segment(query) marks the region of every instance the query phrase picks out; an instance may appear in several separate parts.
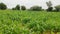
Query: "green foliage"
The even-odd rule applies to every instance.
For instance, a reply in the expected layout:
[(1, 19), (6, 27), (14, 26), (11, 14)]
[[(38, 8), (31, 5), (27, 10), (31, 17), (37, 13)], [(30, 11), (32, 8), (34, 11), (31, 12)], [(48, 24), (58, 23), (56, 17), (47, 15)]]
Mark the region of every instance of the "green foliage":
[(37, 24), (33, 22), (34, 23), (30, 23), (28, 26), (29, 29), (31, 29), (37, 26)]
[(52, 11), (53, 9), (51, 1), (47, 2), (46, 3), (48, 7), (47, 11)]
[(17, 10), (20, 10), (20, 5), (18, 5), (14, 8)]
[(35, 11), (41, 11), (42, 9), (42, 7), (38, 6), (32, 6), (30, 9), (30, 10)]
[(54, 26), (52, 30), (54, 31), (52, 32), (60, 32), (60, 26)]
[(25, 6), (21, 6), (21, 10), (26, 10), (26, 7)]
[(45, 3), (48, 5), (46, 6), (51, 7), (52, 5), (51, 1)]
[(56, 11), (60, 11), (60, 5), (56, 5), (58, 6), (55, 6)]
[(48, 11), (52, 11), (53, 9), (53, 7), (50, 7), (46, 10)]
[[(3, 10), (5, 11), (1, 10), (0, 11), (0, 34), (38, 34), (42, 33), (47, 30), (49, 30), (53, 32), (60, 32), (60, 12), (48, 12), (44, 11), (40, 12), (32, 11), (22, 11), (14, 10), (16, 11), (10, 10)], [(23, 27), (23, 25), (24, 25), (24, 26)]]
[(29, 21), (31, 20), (26, 18), (21, 21), (25, 24), (31, 22)]
[(7, 7), (4, 3), (0, 3), (0, 9), (3, 10), (7, 9)]

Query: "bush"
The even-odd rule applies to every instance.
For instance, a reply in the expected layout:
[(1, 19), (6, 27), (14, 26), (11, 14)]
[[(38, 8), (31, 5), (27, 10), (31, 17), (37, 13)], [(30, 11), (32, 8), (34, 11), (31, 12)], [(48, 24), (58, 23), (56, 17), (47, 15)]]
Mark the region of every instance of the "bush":
[(17, 10), (20, 10), (20, 5), (18, 5), (14, 8)]
[(25, 6), (21, 6), (21, 10), (26, 10), (26, 7)]
[(33, 6), (29, 9), (35, 11), (41, 11), (42, 9), (42, 7), (38, 6)]
[(7, 9), (7, 7), (4, 3), (0, 3), (0, 9), (3, 10)]

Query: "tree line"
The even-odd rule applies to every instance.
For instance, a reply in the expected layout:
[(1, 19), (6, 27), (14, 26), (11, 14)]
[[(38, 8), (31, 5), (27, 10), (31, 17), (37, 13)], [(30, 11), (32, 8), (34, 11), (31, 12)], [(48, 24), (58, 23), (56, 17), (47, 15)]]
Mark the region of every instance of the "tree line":
[[(46, 4), (48, 8), (45, 10), (49, 11), (60, 11), (60, 5), (54, 6), (55, 9), (53, 10), (52, 4), (53, 5), (51, 2), (52, 1), (48, 1), (47, 3), (46, 1)], [(43, 8), (40, 6), (31, 6), (33, 7), (30, 7), (30, 9), (27, 9), (33, 11), (41, 11), (45, 9), (41, 9)], [(26, 8), (25, 6), (15, 5), (17, 6), (11, 9), (13, 10), (27, 10)], [(4, 10), (8, 8), (7, 7), (4, 3), (0, 3), (0, 10)]]

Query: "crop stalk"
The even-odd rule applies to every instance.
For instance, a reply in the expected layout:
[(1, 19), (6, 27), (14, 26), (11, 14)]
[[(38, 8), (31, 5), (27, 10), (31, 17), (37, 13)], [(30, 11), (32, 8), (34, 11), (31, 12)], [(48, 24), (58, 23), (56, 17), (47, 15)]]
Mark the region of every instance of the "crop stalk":
[(51, 32), (52, 31), (48, 30), (47, 31), (46, 30), (44, 34), (51, 34)]
[(57, 32), (54, 32), (54, 34), (57, 34)]
[(43, 31), (41, 31), (41, 34), (43, 34)]

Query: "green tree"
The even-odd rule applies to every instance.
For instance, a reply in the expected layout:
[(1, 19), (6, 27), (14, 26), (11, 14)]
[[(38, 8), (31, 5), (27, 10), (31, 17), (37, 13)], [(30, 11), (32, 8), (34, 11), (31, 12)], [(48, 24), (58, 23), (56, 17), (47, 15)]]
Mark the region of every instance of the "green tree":
[(25, 6), (21, 6), (21, 10), (26, 10), (26, 7)]
[(0, 9), (3, 10), (7, 9), (7, 7), (4, 3), (0, 3)]
[(46, 3), (48, 7), (47, 11), (52, 11), (53, 8), (52, 5), (51, 1), (47, 2)]
[(38, 6), (33, 6), (29, 9), (35, 11), (41, 11), (42, 9), (42, 7)]
[(55, 6), (56, 11), (60, 11), (60, 5), (56, 5), (58, 6)]
[(51, 1), (47, 2), (46, 3), (48, 7), (52, 7), (52, 5)]
[(20, 5), (18, 5), (14, 8), (17, 10), (20, 10)]

